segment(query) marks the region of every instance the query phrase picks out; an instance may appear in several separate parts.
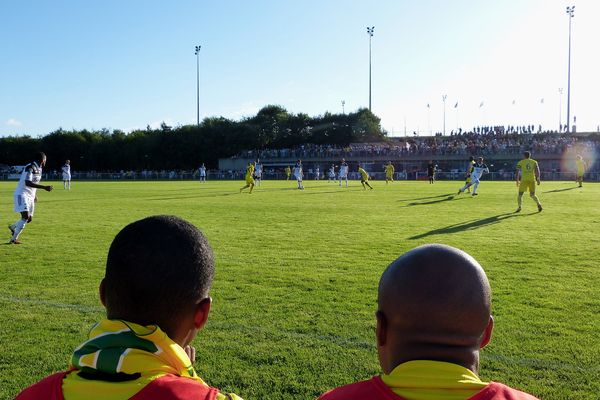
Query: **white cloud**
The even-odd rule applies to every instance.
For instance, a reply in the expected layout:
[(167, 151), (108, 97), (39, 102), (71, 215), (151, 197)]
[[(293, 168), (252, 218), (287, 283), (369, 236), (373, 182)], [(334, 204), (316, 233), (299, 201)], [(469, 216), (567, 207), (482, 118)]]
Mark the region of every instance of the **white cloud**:
[(18, 127), (22, 126), (22, 122), (14, 118), (11, 118), (7, 120), (5, 124), (8, 126)]

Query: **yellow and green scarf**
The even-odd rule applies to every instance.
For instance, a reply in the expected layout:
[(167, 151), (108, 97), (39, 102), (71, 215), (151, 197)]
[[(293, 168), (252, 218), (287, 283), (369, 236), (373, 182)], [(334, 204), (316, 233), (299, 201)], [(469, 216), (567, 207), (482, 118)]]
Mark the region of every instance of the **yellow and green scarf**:
[(66, 400), (93, 400), (97, 399), (112, 400), (128, 398), (132, 396), (153, 380), (163, 375), (170, 374), (189, 378), (204, 383), (197, 375), (188, 356), (180, 346), (174, 342), (157, 326), (143, 326), (120, 320), (103, 320), (94, 326), (90, 332), (89, 339), (78, 347), (74, 352), (71, 359), (71, 369), (75, 370), (67, 376), (63, 383), (63, 393)]

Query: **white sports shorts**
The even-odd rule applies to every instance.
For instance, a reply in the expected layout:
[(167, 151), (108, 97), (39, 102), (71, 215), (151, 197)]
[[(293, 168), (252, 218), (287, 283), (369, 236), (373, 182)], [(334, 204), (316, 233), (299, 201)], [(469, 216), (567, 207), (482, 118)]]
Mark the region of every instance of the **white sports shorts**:
[(34, 209), (35, 205), (34, 199), (30, 196), (24, 195), (14, 195), (14, 211), (19, 213), (23, 212), (27, 212), (31, 215), (35, 214), (34, 213)]

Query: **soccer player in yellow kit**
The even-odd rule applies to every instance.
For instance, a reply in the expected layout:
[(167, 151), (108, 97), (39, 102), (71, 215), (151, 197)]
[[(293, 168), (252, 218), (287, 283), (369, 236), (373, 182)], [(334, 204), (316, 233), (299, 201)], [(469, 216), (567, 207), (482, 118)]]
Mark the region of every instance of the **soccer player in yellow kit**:
[(367, 190), (366, 189), (365, 185), (369, 187), (372, 191), (373, 189), (369, 183), (368, 184), (369, 176), (368, 174), (359, 164), (358, 169), (359, 174), (360, 172), (361, 178), (361, 182), (363, 189)]
[(583, 159), (581, 155), (577, 155), (576, 165), (577, 169), (577, 174), (576, 183), (577, 181), (579, 187), (582, 187), (582, 184), (585, 171), (586, 167), (586, 164)]
[(245, 189), (249, 187), (250, 189), (249, 194), (251, 194), (255, 184), (253, 176), (254, 172), (254, 164), (250, 162), (247, 167), (245, 179), (246, 181), (246, 185), (240, 189), (240, 193)]
[(291, 169), (289, 165), (285, 167), (286, 180), (290, 181), (289, 180), (291, 175)]
[(388, 182), (393, 182), (393, 177), (395, 169), (390, 160), (388, 163), (385, 167), (386, 180), (386, 184), (390, 183)]
[[(471, 183), (471, 174), (473, 171), (473, 167), (475, 164), (476, 163), (473, 156), (470, 156), (469, 159), (469, 163), (467, 167), (465, 183), (465, 185)], [(470, 193), (470, 187), (467, 187), (466, 191), (469, 193)]]
[(530, 151), (525, 151), (524, 156), (525, 158), (517, 163), (516, 176), (517, 185), (519, 189), (518, 198), (518, 207), (515, 212), (521, 212), (522, 198), (525, 190), (529, 190), (530, 196), (536, 203), (540, 213), (542, 210), (542, 206), (538, 198), (535, 194), (535, 184), (540, 185), (540, 170), (537, 161), (530, 158)]

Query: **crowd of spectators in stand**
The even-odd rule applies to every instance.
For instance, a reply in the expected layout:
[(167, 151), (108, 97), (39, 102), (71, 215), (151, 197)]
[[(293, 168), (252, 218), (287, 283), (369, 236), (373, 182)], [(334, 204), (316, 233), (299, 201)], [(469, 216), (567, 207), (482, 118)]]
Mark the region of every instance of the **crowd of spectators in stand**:
[(568, 134), (561, 134), (554, 132), (543, 132), (533, 133), (533, 126), (527, 127), (493, 127), (477, 128), (469, 132), (459, 131), (448, 136), (420, 137), (419, 136), (390, 138), (387, 142), (375, 143), (353, 143), (345, 147), (330, 145), (305, 144), (294, 148), (258, 150), (244, 151), (233, 158), (259, 158), (263, 159), (284, 158), (335, 158), (359, 156), (368, 156), (403, 157), (417, 155), (430, 156), (459, 155), (463, 156), (474, 155), (484, 155), (519, 154), (526, 150), (532, 151), (536, 154), (560, 154), (576, 144), (593, 149), (600, 150), (600, 142), (598, 138), (592, 139), (586, 139)]

